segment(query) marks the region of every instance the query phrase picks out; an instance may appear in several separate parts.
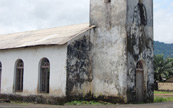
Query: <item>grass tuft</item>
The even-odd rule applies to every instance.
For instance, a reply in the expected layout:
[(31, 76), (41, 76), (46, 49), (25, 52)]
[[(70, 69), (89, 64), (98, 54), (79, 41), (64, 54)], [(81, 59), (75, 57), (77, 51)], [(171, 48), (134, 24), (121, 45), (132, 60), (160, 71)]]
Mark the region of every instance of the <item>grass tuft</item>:
[(107, 102), (103, 102), (89, 101), (72, 101), (65, 104), (68, 105), (110, 105), (112, 104)]
[(154, 100), (155, 103), (162, 102), (167, 102), (168, 101), (167, 98), (159, 97), (155, 97)]
[(162, 102), (173, 102), (173, 97), (155, 97), (154, 100), (155, 103)]

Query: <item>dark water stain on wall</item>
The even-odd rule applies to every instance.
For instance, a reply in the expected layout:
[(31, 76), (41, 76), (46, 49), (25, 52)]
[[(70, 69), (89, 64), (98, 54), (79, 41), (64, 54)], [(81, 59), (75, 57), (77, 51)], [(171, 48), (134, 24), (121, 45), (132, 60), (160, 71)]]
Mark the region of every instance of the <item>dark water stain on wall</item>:
[(128, 52), (130, 52), (133, 56), (135, 59), (136, 62), (138, 60), (140, 55), (144, 50), (146, 48), (147, 42), (145, 31), (145, 29), (144, 31), (146, 24), (147, 26), (147, 14), (146, 9), (144, 5), (145, 4), (138, 3), (136, 7), (135, 5), (134, 11), (132, 24), (130, 28), (130, 31), (128, 33)]
[(141, 59), (144, 60), (145, 63), (147, 68), (148, 75), (144, 77), (148, 77), (147, 86), (144, 90), (144, 101), (148, 102), (153, 100), (153, 85), (150, 79), (152, 78), (152, 72), (153, 64), (152, 66), (153, 56), (153, 42), (152, 38), (146, 35), (147, 34), (145, 30), (145, 28), (147, 24), (147, 13), (145, 5), (141, 3), (139, 3), (135, 6), (134, 11), (132, 25), (131, 25), (129, 30), (128, 31), (127, 45), (128, 55), (128, 67), (127, 80), (129, 81), (128, 86), (127, 94), (128, 100), (129, 102), (133, 102), (137, 101), (136, 90), (136, 66), (137, 62), (141, 60)]
[(92, 45), (90, 41), (90, 37), (88, 36), (84, 36), (79, 39), (74, 41), (68, 45), (67, 58), (67, 87), (66, 89), (67, 97), (75, 97), (75, 96), (79, 97), (85, 94), (80, 93), (82, 92), (81, 88), (84, 83), (86, 84), (90, 84), (92, 81), (91, 65), (90, 54), (91, 49)]

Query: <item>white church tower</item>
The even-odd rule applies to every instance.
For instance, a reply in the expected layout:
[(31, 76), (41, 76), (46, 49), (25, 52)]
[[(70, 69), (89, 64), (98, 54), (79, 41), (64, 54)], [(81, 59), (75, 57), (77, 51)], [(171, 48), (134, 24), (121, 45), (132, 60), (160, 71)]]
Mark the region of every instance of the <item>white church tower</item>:
[(96, 28), (94, 29), (93, 44), (93, 86), (93, 93), (96, 98), (100, 96), (105, 97), (119, 97), (121, 102), (121, 98), (124, 102), (145, 101), (152, 101), (153, 97), (153, 84), (154, 80), (153, 65), (153, 0), (91, 0), (90, 9), (90, 25), (96, 25)]

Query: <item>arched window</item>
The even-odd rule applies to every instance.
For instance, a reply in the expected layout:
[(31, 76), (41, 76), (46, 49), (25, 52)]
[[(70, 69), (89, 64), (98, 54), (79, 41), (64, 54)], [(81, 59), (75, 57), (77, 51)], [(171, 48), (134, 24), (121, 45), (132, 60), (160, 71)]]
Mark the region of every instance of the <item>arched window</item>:
[(16, 64), (16, 77), (15, 81), (16, 79), (15, 90), (17, 92), (22, 92), (23, 90), (23, 82), (24, 68), (24, 64), (22, 60), (18, 60)]
[(47, 58), (43, 58), (40, 63), (41, 63), (40, 66), (40, 92), (43, 93), (49, 93), (49, 85), (50, 71), (50, 64), (48, 59)]
[(142, 62), (139, 61), (136, 66), (137, 69), (142, 69), (143, 71), (143, 66)]
[(1, 78), (2, 66), (1, 61), (0, 63), (0, 92), (1, 90)]
[(105, 3), (111, 3), (111, 0), (105, 0)]

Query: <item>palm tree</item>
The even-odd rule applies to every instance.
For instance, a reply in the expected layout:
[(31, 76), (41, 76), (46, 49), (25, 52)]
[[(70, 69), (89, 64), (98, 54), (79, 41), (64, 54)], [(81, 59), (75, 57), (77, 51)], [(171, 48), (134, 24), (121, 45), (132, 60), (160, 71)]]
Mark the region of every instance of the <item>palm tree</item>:
[(169, 78), (170, 75), (173, 75), (173, 59), (169, 58), (167, 58), (165, 59), (163, 55), (155, 55), (154, 58), (154, 66), (155, 76), (154, 74), (155, 80), (159, 81), (163, 81)]
[[(173, 68), (173, 58), (169, 58), (170, 62), (171, 62), (172, 68)], [(170, 73), (171, 76), (173, 76), (173, 69), (172, 69)]]

